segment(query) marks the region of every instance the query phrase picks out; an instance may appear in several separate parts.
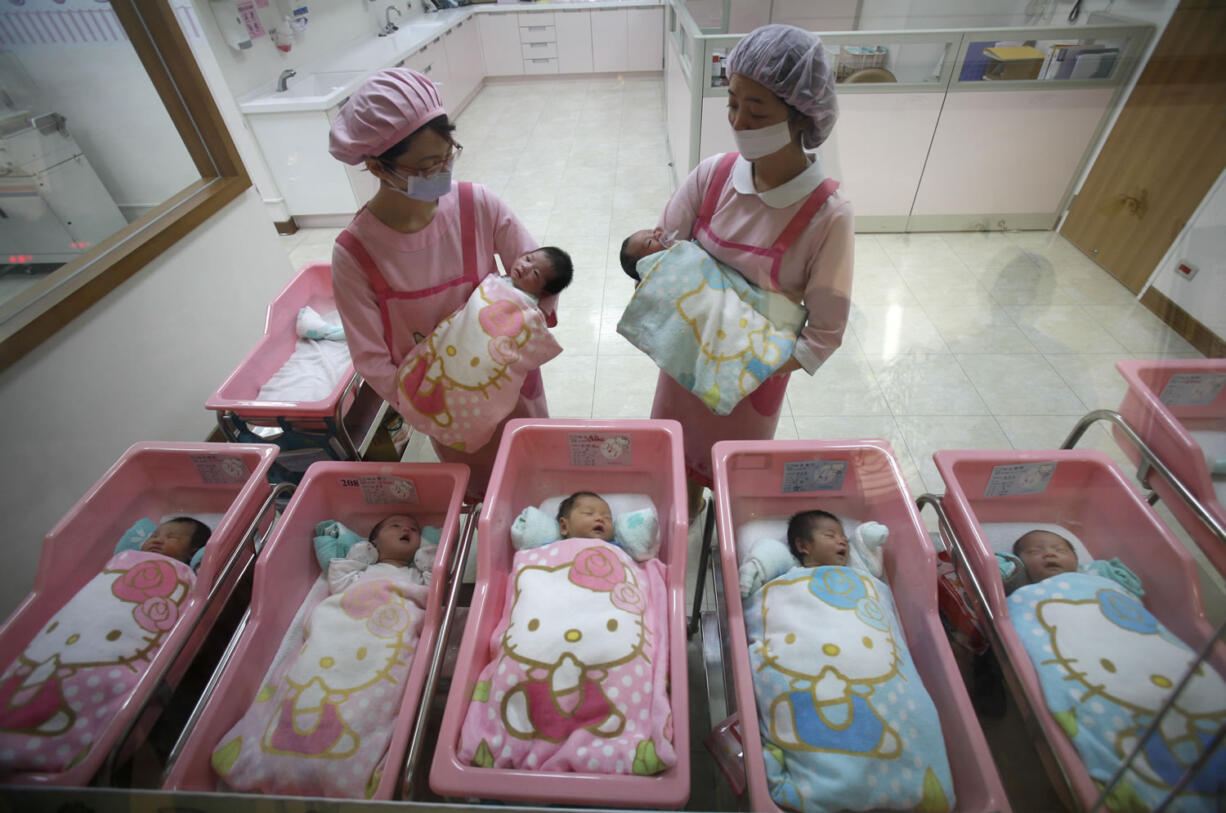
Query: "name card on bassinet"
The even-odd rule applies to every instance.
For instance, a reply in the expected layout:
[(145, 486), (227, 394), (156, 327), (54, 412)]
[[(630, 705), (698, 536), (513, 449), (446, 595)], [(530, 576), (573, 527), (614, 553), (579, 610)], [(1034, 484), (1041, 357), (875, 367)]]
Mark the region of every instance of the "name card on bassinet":
[(1037, 462), (1031, 463), (1000, 465), (993, 467), (991, 476), (984, 493), (985, 498), (1044, 493), (1057, 467), (1057, 462)]
[(571, 465), (587, 467), (598, 466), (630, 466), (632, 461), (632, 443), (629, 434), (583, 433), (570, 433), (569, 438)]
[(1204, 374), (1183, 373), (1171, 375), (1158, 398), (1165, 406), (1205, 406), (1213, 403), (1226, 384), (1226, 374)]
[(820, 491), (842, 491), (844, 479), (849, 463), (845, 461), (814, 460), (786, 462), (784, 466), (782, 493), (790, 493)]
[(241, 457), (230, 455), (194, 454), (189, 458), (204, 483), (213, 484), (229, 484), (245, 482), (251, 475), (250, 470)]
[(364, 504), (375, 505), (399, 503), (408, 504), (418, 504), (419, 500), (415, 484), (412, 480), (386, 475), (369, 475), (365, 476), (340, 478), (341, 487), (360, 489)]

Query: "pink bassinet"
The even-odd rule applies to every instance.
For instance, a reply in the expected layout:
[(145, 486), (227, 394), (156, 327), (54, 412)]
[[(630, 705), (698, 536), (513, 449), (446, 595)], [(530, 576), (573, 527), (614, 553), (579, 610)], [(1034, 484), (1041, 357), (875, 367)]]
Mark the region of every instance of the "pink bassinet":
[(214, 526), (193, 587), (180, 607), (178, 621), (131, 692), (82, 760), (60, 773), (14, 773), (0, 778), (3, 783), (81, 786), (89, 784), (112, 750), (124, 745), (124, 737), (163, 680), (173, 685), (179, 681), (199, 649), (251, 557), (255, 555), (254, 544), (243, 544), (254, 535), (258, 520), (270, 519), (268, 471), (278, 451), (271, 445), (145, 442), (133, 445), (45, 536), (33, 589), (0, 629), (0, 670), (12, 663), (64, 602), (98, 574), (113, 555), (117, 541), (141, 518), (158, 522), (170, 515), (222, 515)]
[[(264, 335), (239, 365), (205, 403), (206, 408), (217, 412), (218, 424), (224, 436), (231, 441), (246, 440), (253, 436), (252, 427), (279, 428), (289, 437), (270, 436), (269, 442), (276, 442), (286, 450), (307, 449), (302, 455), (282, 454), (278, 464), (299, 473), (320, 457), (319, 450), (324, 449), (332, 459), (357, 460), (360, 435), (371, 422), (381, 399), (374, 397), (375, 405), (368, 404), (374, 393), (365, 390), (360, 409), (354, 407), (359, 394), (360, 379), (351, 363), (327, 397), (314, 401), (258, 401), (260, 389), (286, 362), (294, 352), (298, 339), (296, 326), (299, 309), (309, 306), (322, 315), (335, 310), (330, 263), (316, 262), (304, 266), (268, 306)], [(304, 458), (297, 464), (293, 463), (296, 457)]]
[[(1158, 458), (1181, 482), (1216, 521), (1220, 529), (1226, 529), (1226, 478), (1212, 479), (1201, 442), (1217, 441), (1216, 450), (1226, 458), (1226, 387), (1220, 383), (1226, 376), (1226, 359), (1160, 361), (1122, 361), (1115, 365), (1129, 385), (1118, 411), (1125, 421)], [(1163, 477), (1151, 476), (1148, 484), (1202, 549), (1206, 557), (1219, 572), (1226, 575), (1226, 539), (1208, 527)], [(1135, 447), (1124, 439), (1119, 444), (1135, 464), (1140, 460)], [(1206, 391), (1198, 392), (1198, 385), (1207, 381), (1209, 385)]]
[(250, 614), (229, 660), (223, 664), (214, 689), (202, 701), (195, 724), (185, 731), (163, 784), (170, 790), (219, 791), (221, 787), (210, 763), (211, 754), (222, 737), (239, 721), (254, 699), (287, 630), (308, 592), (322, 575), (313, 547), (314, 528), (324, 520), (336, 520), (363, 536), (381, 518), (400, 511), (416, 516), (422, 524), (442, 528), (424, 620), (416, 651), (406, 682), (382, 777), (371, 798), (391, 799), (396, 791), (432, 653), (436, 644), (441, 605), (459, 526), (461, 508), (469, 474), (466, 465), (433, 463), (405, 464), (349, 462), (328, 462), (312, 464), (290, 501), (256, 565)]
[[(506, 424), (480, 517), (477, 580), (430, 772), (430, 788), (443, 796), (526, 801), (531, 803), (617, 807), (677, 808), (684, 804), (689, 794), (689, 716), (685, 624), (685, 575), (688, 532), (681, 426), (672, 420), (633, 420), (619, 421), (515, 419)], [(660, 519), (660, 559), (667, 567), (670, 696), (677, 763), (669, 770), (651, 777), (493, 769), (462, 764), (457, 756), (460, 733), (473, 689), (488, 660), (488, 643), (502, 611), (513, 554), (509, 531), (515, 518), (526, 506), (539, 506), (547, 498), (568, 495), (578, 490), (649, 495)]]
[[(1001, 660), (1014, 695), (1024, 712), (1028, 709), (1040, 726), (1043, 737), (1039, 754), (1059, 791), (1071, 790), (1087, 810), (1099, 796), (1072, 743), (1047, 710), (1038, 676), (1009, 618), (1003, 583), (984, 525), (990, 523), (1030, 523), (1062, 526), (1078, 538), (1093, 558), (1117, 557), (1143, 578), (1145, 606), (1175, 634), (1196, 649), (1214, 637), (1202, 607), (1194, 565), (1190, 557), (1107, 456), (1098, 451), (937, 451), (933, 457), (947, 490), (940, 503), (975, 578), (983, 590), (1003, 652)], [(985, 496), (998, 466), (1056, 463), (1044, 489), (1038, 493), (1014, 493), (1003, 496)], [(1214, 661), (1220, 670), (1224, 661), (1220, 647)]]
[[(745, 773), (752, 810), (778, 810), (767, 785), (739, 582), (736, 530), (751, 519), (785, 519), (799, 511), (820, 507), (837, 515), (883, 523), (890, 531), (883, 562), (914, 664), (939, 713), (959, 811), (1009, 811), (1009, 805), (938, 616), (936, 601), (936, 558), (889, 444), (879, 440), (851, 441), (723, 441), (713, 447), (714, 488), (725, 599), (736, 708), (754, 712), (741, 714)], [(800, 490), (808, 462), (815, 461), (844, 461), (848, 464), (839, 487), (822, 490)]]

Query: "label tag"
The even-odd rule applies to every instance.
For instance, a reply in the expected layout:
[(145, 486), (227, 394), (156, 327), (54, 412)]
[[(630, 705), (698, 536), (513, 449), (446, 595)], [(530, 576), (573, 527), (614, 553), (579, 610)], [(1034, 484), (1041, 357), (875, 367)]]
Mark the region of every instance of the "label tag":
[(190, 456), (191, 463), (195, 467), (203, 482), (213, 484), (223, 484), (244, 482), (249, 479), (251, 472), (241, 457), (228, 455), (195, 454)]
[(983, 496), (989, 498), (1007, 496), (1044, 493), (1058, 464), (1053, 461), (995, 466)]
[(265, 36), (266, 32), (263, 26), (253, 0), (240, 0), (237, 5), (237, 9), (240, 19), (244, 25), (248, 34), (251, 39), (256, 39)]
[(623, 434), (570, 433), (569, 438), (571, 465), (587, 467), (628, 466), (632, 464), (632, 443), (629, 435)]
[(1183, 373), (1173, 375), (1165, 385), (1159, 397), (1161, 402), (1168, 406), (1200, 406), (1212, 404), (1226, 385), (1226, 374), (1206, 374)]
[(797, 461), (785, 463), (781, 493), (789, 493), (819, 491), (842, 491), (844, 479), (849, 463), (845, 461), (812, 460), (814, 461)]
[(375, 505), (399, 503), (416, 505), (420, 502), (413, 480), (387, 475), (366, 475), (352, 478), (342, 478), (338, 481), (342, 487), (360, 489), (364, 503), (368, 505)]

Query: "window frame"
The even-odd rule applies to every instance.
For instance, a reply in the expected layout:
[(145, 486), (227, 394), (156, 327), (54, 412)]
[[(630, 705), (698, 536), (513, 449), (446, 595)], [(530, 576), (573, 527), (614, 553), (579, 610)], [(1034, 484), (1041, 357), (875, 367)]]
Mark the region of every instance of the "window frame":
[(155, 88), (201, 177), (49, 276), (0, 306), (0, 312), (14, 310), (0, 325), (0, 372), (3, 372), (157, 258), (251, 186), (250, 178), (171, 6), (166, 0), (110, 0), (111, 6)]

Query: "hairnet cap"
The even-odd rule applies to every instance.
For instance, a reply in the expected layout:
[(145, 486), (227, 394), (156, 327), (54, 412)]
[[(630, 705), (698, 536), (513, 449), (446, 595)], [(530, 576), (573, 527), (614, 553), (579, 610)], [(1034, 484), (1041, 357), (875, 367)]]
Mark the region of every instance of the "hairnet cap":
[(808, 149), (815, 149), (826, 140), (834, 126), (838, 114), (834, 75), (819, 37), (795, 26), (772, 24), (757, 28), (742, 39), (729, 54), (729, 70), (763, 85), (783, 101), (805, 115), (809, 121), (802, 133), (802, 145)]
[(437, 88), (426, 76), (407, 68), (392, 68), (377, 72), (367, 79), (342, 107), (330, 128), (329, 151), (332, 156), (344, 163), (352, 165), (360, 164), (365, 158), (377, 156), (416, 131), (429, 121), (445, 113)]

